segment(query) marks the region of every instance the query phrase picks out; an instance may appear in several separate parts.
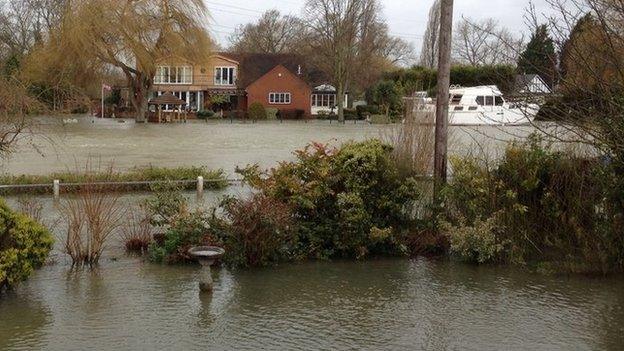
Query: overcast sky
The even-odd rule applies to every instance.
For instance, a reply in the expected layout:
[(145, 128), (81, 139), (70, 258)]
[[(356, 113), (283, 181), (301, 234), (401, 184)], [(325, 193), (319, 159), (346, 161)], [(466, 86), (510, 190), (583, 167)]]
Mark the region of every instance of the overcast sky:
[[(227, 46), (227, 38), (238, 25), (254, 21), (265, 11), (271, 9), (277, 9), (283, 14), (300, 15), (305, 0), (280, 0), (276, 1), (264, 0), (204, 0), (212, 16), (212, 33), (222, 46)], [(390, 27), (391, 33), (413, 43), (417, 52), (420, 50), (422, 36), (425, 31), (429, 8), (434, 0), (379, 0), (383, 6), (384, 15)], [(494, 18), (502, 25), (519, 35), (524, 32), (526, 27), (523, 16), (530, 0), (455, 0), (454, 19), (459, 19), (463, 16), (475, 19)], [(538, 12), (547, 11), (546, 0), (532, 0)]]

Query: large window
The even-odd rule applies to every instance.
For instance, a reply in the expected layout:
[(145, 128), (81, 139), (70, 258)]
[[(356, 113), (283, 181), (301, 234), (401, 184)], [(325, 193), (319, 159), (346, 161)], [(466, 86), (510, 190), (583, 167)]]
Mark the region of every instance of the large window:
[(334, 94), (313, 94), (311, 103), (312, 107), (323, 107), (332, 108), (334, 107), (336, 102), (335, 99), (336, 95)]
[(156, 72), (154, 79), (154, 84), (192, 84), (192, 66), (158, 66)]
[(215, 72), (214, 81), (215, 85), (234, 85), (235, 83), (236, 71), (235, 67), (215, 67)]
[(291, 102), (291, 94), (289, 93), (280, 92), (276, 92), (274, 93), (269, 93), (269, 103), (272, 104), (290, 104)]

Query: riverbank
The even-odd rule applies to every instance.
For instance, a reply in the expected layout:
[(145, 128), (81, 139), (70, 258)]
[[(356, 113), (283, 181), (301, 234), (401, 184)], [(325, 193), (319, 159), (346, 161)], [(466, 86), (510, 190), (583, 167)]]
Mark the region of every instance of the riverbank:
[(86, 184), (95, 184), (98, 191), (138, 191), (149, 190), (154, 183), (161, 182), (175, 182), (183, 189), (193, 189), (196, 185), (196, 180), (200, 175), (204, 180), (204, 189), (222, 189), (228, 186), (229, 182), (224, 170), (209, 170), (205, 167), (176, 167), (172, 168), (151, 166), (145, 167), (136, 167), (124, 172), (117, 172), (110, 166), (105, 166), (94, 168), (90, 166), (85, 166), (90, 169), (61, 172), (56, 172), (46, 175), (14, 175), (8, 174), (0, 175), (0, 195), (29, 194), (43, 194), (52, 192), (53, 183), (56, 179), (62, 184), (62, 192), (68, 193), (77, 192)]

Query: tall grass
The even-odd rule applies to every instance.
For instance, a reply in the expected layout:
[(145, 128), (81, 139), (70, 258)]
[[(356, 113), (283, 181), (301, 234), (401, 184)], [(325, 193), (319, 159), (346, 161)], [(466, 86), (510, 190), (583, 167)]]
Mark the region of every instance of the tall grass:
[(91, 163), (88, 162), (85, 168), (86, 179), (90, 184), (82, 187), (76, 195), (65, 198), (60, 206), (60, 211), (67, 228), (64, 249), (67, 254), (71, 257), (73, 265), (96, 265), (101, 257), (107, 242), (120, 225), (124, 214), (124, 210), (118, 194), (109, 192), (103, 192), (99, 185), (91, 183), (95, 181), (87, 175), (92, 174), (104, 175), (106, 174), (113, 175), (112, 166), (103, 171), (93, 172)]
[(121, 228), (121, 237), (124, 243), (126, 250), (136, 252), (146, 252), (150, 243), (151, 243), (153, 234), (153, 227), (150, 222), (151, 220), (151, 216), (140, 209), (134, 209), (129, 211)]
[(392, 157), (401, 176), (405, 178), (412, 176), (428, 176), (432, 174), (433, 168), (434, 140), (435, 124), (434, 126), (435, 113), (430, 111), (417, 108), (406, 111), (404, 122), (393, 125), (382, 131), (380, 137), (383, 142), (392, 146), (393, 150)]

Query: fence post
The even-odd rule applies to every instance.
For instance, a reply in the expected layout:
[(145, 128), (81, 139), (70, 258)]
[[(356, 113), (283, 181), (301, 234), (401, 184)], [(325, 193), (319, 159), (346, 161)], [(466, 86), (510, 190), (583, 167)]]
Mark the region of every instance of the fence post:
[(53, 180), (53, 191), (54, 199), (57, 200), (58, 200), (60, 193), (60, 181), (58, 180)]
[(203, 176), (198, 176), (197, 179), (197, 196), (201, 196), (203, 193), (204, 184), (204, 180)]

